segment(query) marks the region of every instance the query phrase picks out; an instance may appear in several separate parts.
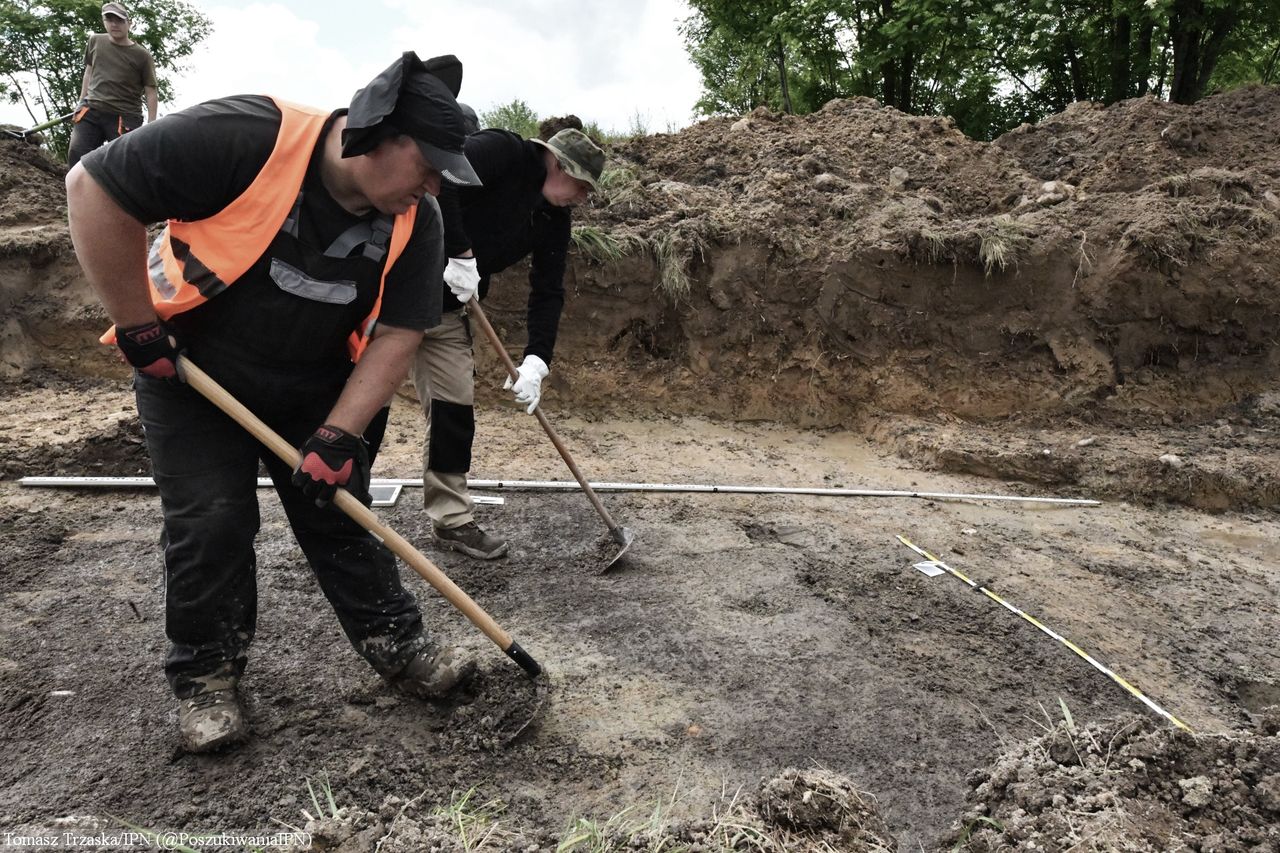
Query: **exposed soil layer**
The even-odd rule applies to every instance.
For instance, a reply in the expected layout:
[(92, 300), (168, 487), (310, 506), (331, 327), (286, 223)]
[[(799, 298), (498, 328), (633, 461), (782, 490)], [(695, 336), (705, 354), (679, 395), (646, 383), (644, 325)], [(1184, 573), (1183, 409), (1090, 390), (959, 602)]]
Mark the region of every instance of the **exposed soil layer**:
[[(546, 667), (547, 701), (496, 648), (406, 568), (432, 630), (481, 661), (480, 678), (458, 702), (432, 706), (390, 692), (348, 647), (268, 491), (261, 492), (258, 632), (244, 686), (253, 739), (240, 749), (208, 757), (182, 754), (161, 666), (165, 643), (157, 496), (146, 490), (44, 490), (18, 486), (20, 475), (145, 475), (149, 468), (123, 367), (94, 341), (105, 322), (69, 251), (60, 171), (30, 147), (0, 140), (0, 693), (0, 830), (24, 834), (122, 826), (204, 832), (310, 831), (317, 849), (463, 850), (449, 805), (484, 813), (494, 850), (552, 850), (567, 837), (598, 838), (629, 848), (844, 850), (1037, 848), (1263, 850), (1278, 844), (1276, 712), (1280, 699), (1280, 514), (1280, 352), (1273, 334), (1280, 308), (1280, 90), (1253, 86), (1185, 108), (1141, 99), (1104, 108), (1086, 104), (987, 144), (965, 139), (944, 120), (911, 118), (868, 101), (840, 101), (807, 118), (757, 112), (619, 146), (612, 185), (580, 219), (628, 251), (607, 264), (578, 249), (545, 408), (593, 480), (829, 487), (1106, 498), (1092, 509), (1000, 501), (633, 493), (601, 496), (638, 539), (617, 571), (599, 573), (614, 548), (582, 494), (509, 492), (479, 520), (513, 542), (509, 558), (482, 564), (436, 549), (412, 488), (382, 517), (429, 556)], [(507, 405), (494, 359), (480, 350), (476, 478), (567, 479), (563, 465), (531, 419)], [(1067, 648), (949, 575), (926, 577), (894, 535), (902, 533), (1080, 646), (1198, 733), (1182, 734)], [(406, 388), (374, 476), (419, 477), (422, 419)], [(524, 293), (517, 270), (498, 283), (487, 310), (510, 347), (520, 346)], [(510, 744), (504, 734), (537, 711), (535, 722)]]

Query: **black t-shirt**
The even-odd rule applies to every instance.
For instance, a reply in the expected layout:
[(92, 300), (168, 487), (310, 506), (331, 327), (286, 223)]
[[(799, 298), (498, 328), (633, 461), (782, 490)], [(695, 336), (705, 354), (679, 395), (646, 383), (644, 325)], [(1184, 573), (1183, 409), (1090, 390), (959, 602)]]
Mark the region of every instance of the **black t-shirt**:
[[(480, 187), (443, 186), (440, 198), (444, 219), (446, 249), (451, 257), (459, 256), (469, 247), (474, 253), (481, 278), (480, 297), (486, 296), (491, 276), (530, 256), (526, 356), (536, 355), (551, 364), (564, 302), (563, 282), (571, 231), (570, 209), (549, 205), (541, 194), (547, 175), (543, 157), (547, 149), (502, 129), (487, 129), (469, 136), (464, 147), (467, 158), (484, 184)], [(446, 286), (444, 296), (444, 310), (455, 310), (461, 307)]]
[[(268, 160), (277, 138), (282, 116), (270, 97), (242, 95), (215, 100), (172, 114), (129, 133), (82, 158), (85, 169), (118, 205), (144, 224), (166, 220), (196, 221), (216, 214), (246, 191)], [(444, 263), (441, 219), (436, 201), (427, 195), (420, 203), (412, 237), (387, 276), (378, 322), (401, 328), (423, 330), (439, 324), (441, 307), (440, 284)], [(355, 223), (378, 216), (376, 210), (360, 217), (343, 209), (322, 185), (317, 153), (308, 170), (298, 236), (305, 243), (322, 248)]]

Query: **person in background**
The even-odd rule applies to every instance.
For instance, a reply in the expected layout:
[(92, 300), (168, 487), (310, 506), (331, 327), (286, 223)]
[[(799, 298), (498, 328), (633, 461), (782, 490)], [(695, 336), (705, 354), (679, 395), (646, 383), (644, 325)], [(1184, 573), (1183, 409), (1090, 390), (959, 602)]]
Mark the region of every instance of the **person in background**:
[(145, 96), (148, 123), (155, 121), (157, 112), (157, 85), (153, 58), (150, 52), (129, 38), (130, 19), (128, 11), (122, 3), (108, 2), (102, 7), (102, 19), (107, 33), (91, 35), (85, 50), (85, 70), (83, 75), (80, 107), (73, 118), (74, 124), (68, 152), (68, 167), (74, 167), (85, 154), (142, 125), (141, 103)]
[(571, 225), (570, 207), (583, 202), (598, 183), (606, 155), (584, 132), (571, 126), (546, 139), (526, 139), (502, 129), (484, 129), (469, 136), (464, 149), (483, 185), (445, 188), (440, 199), (445, 228), (445, 246), (449, 259), (444, 275), (442, 324), (424, 334), (415, 359), (414, 382), (427, 419), (427, 438), (424, 450), (424, 504), (437, 544), (478, 559), (493, 559), (506, 555), (509, 543), (483, 530), (474, 520), (473, 505), (467, 486), (474, 435), (474, 359), (466, 306), (473, 297), (484, 299), (492, 276), (527, 257), (531, 260), (527, 322), (528, 339), (517, 382), (505, 384), (531, 415), (540, 401), (542, 380), (548, 375), (564, 300), (563, 280)]
[[(409, 51), (354, 96), (348, 110), (315, 110), (256, 95), (221, 98), (175, 113), (88, 154), (67, 176), (70, 231), (79, 261), (115, 326), (103, 340), (114, 342), (133, 369), (137, 406), (161, 499), (168, 650), (164, 669), (177, 700), (180, 737), (187, 751), (201, 752), (237, 742), (248, 734), (238, 692), (258, 616), (254, 541), (260, 525), (256, 489), (259, 464), (265, 465), (299, 545), (355, 650), (395, 688), (424, 698), (442, 698), (469, 677), (475, 666), (427, 635), (416, 600), (403, 588), (392, 552), (357, 523), (328, 505), (339, 486), (368, 503), (369, 469), (385, 428), (388, 402), (408, 373), (424, 330), (439, 322), (444, 233), (435, 197), (444, 179), (468, 186), (480, 183), (463, 153), (463, 117), (455, 99), (463, 71), (454, 56), (422, 61)], [(178, 357), (185, 354), (294, 447), (300, 447), (300, 465), (291, 469), (183, 380)], [(147, 253), (146, 224), (166, 219), (168, 224)]]

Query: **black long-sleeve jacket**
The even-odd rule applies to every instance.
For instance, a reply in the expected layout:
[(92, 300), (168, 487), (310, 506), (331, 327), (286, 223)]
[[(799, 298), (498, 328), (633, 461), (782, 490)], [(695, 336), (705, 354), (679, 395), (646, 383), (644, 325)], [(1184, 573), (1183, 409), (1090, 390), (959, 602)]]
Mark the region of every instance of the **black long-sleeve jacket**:
[[(530, 286), (527, 321), (528, 340), (524, 355), (536, 355), (550, 365), (564, 301), (563, 281), (571, 224), (570, 210), (549, 205), (540, 193), (546, 176), (543, 147), (502, 129), (486, 129), (467, 138), (465, 154), (484, 185), (480, 187), (455, 187), (446, 182), (439, 197), (444, 222), (446, 254), (458, 258), (469, 248), (473, 251), (481, 278), (479, 295), (482, 300), (488, 292), (490, 276), (531, 255)], [(462, 306), (445, 285), (443, 310), (458, 310)]]

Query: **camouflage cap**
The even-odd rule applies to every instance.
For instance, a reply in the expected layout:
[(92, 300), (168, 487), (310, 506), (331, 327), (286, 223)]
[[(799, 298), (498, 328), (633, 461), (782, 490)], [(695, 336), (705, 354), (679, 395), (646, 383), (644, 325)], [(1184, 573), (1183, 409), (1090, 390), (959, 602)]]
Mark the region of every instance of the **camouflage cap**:
[(605, 152), (581, 131), (570, 127), (560, 131), (545, 142), (536, 138), (530, 140), (548, 149), (555, 155), (561, 166), (571, 177), (586, 182), (594, 189), (605, 165)]

